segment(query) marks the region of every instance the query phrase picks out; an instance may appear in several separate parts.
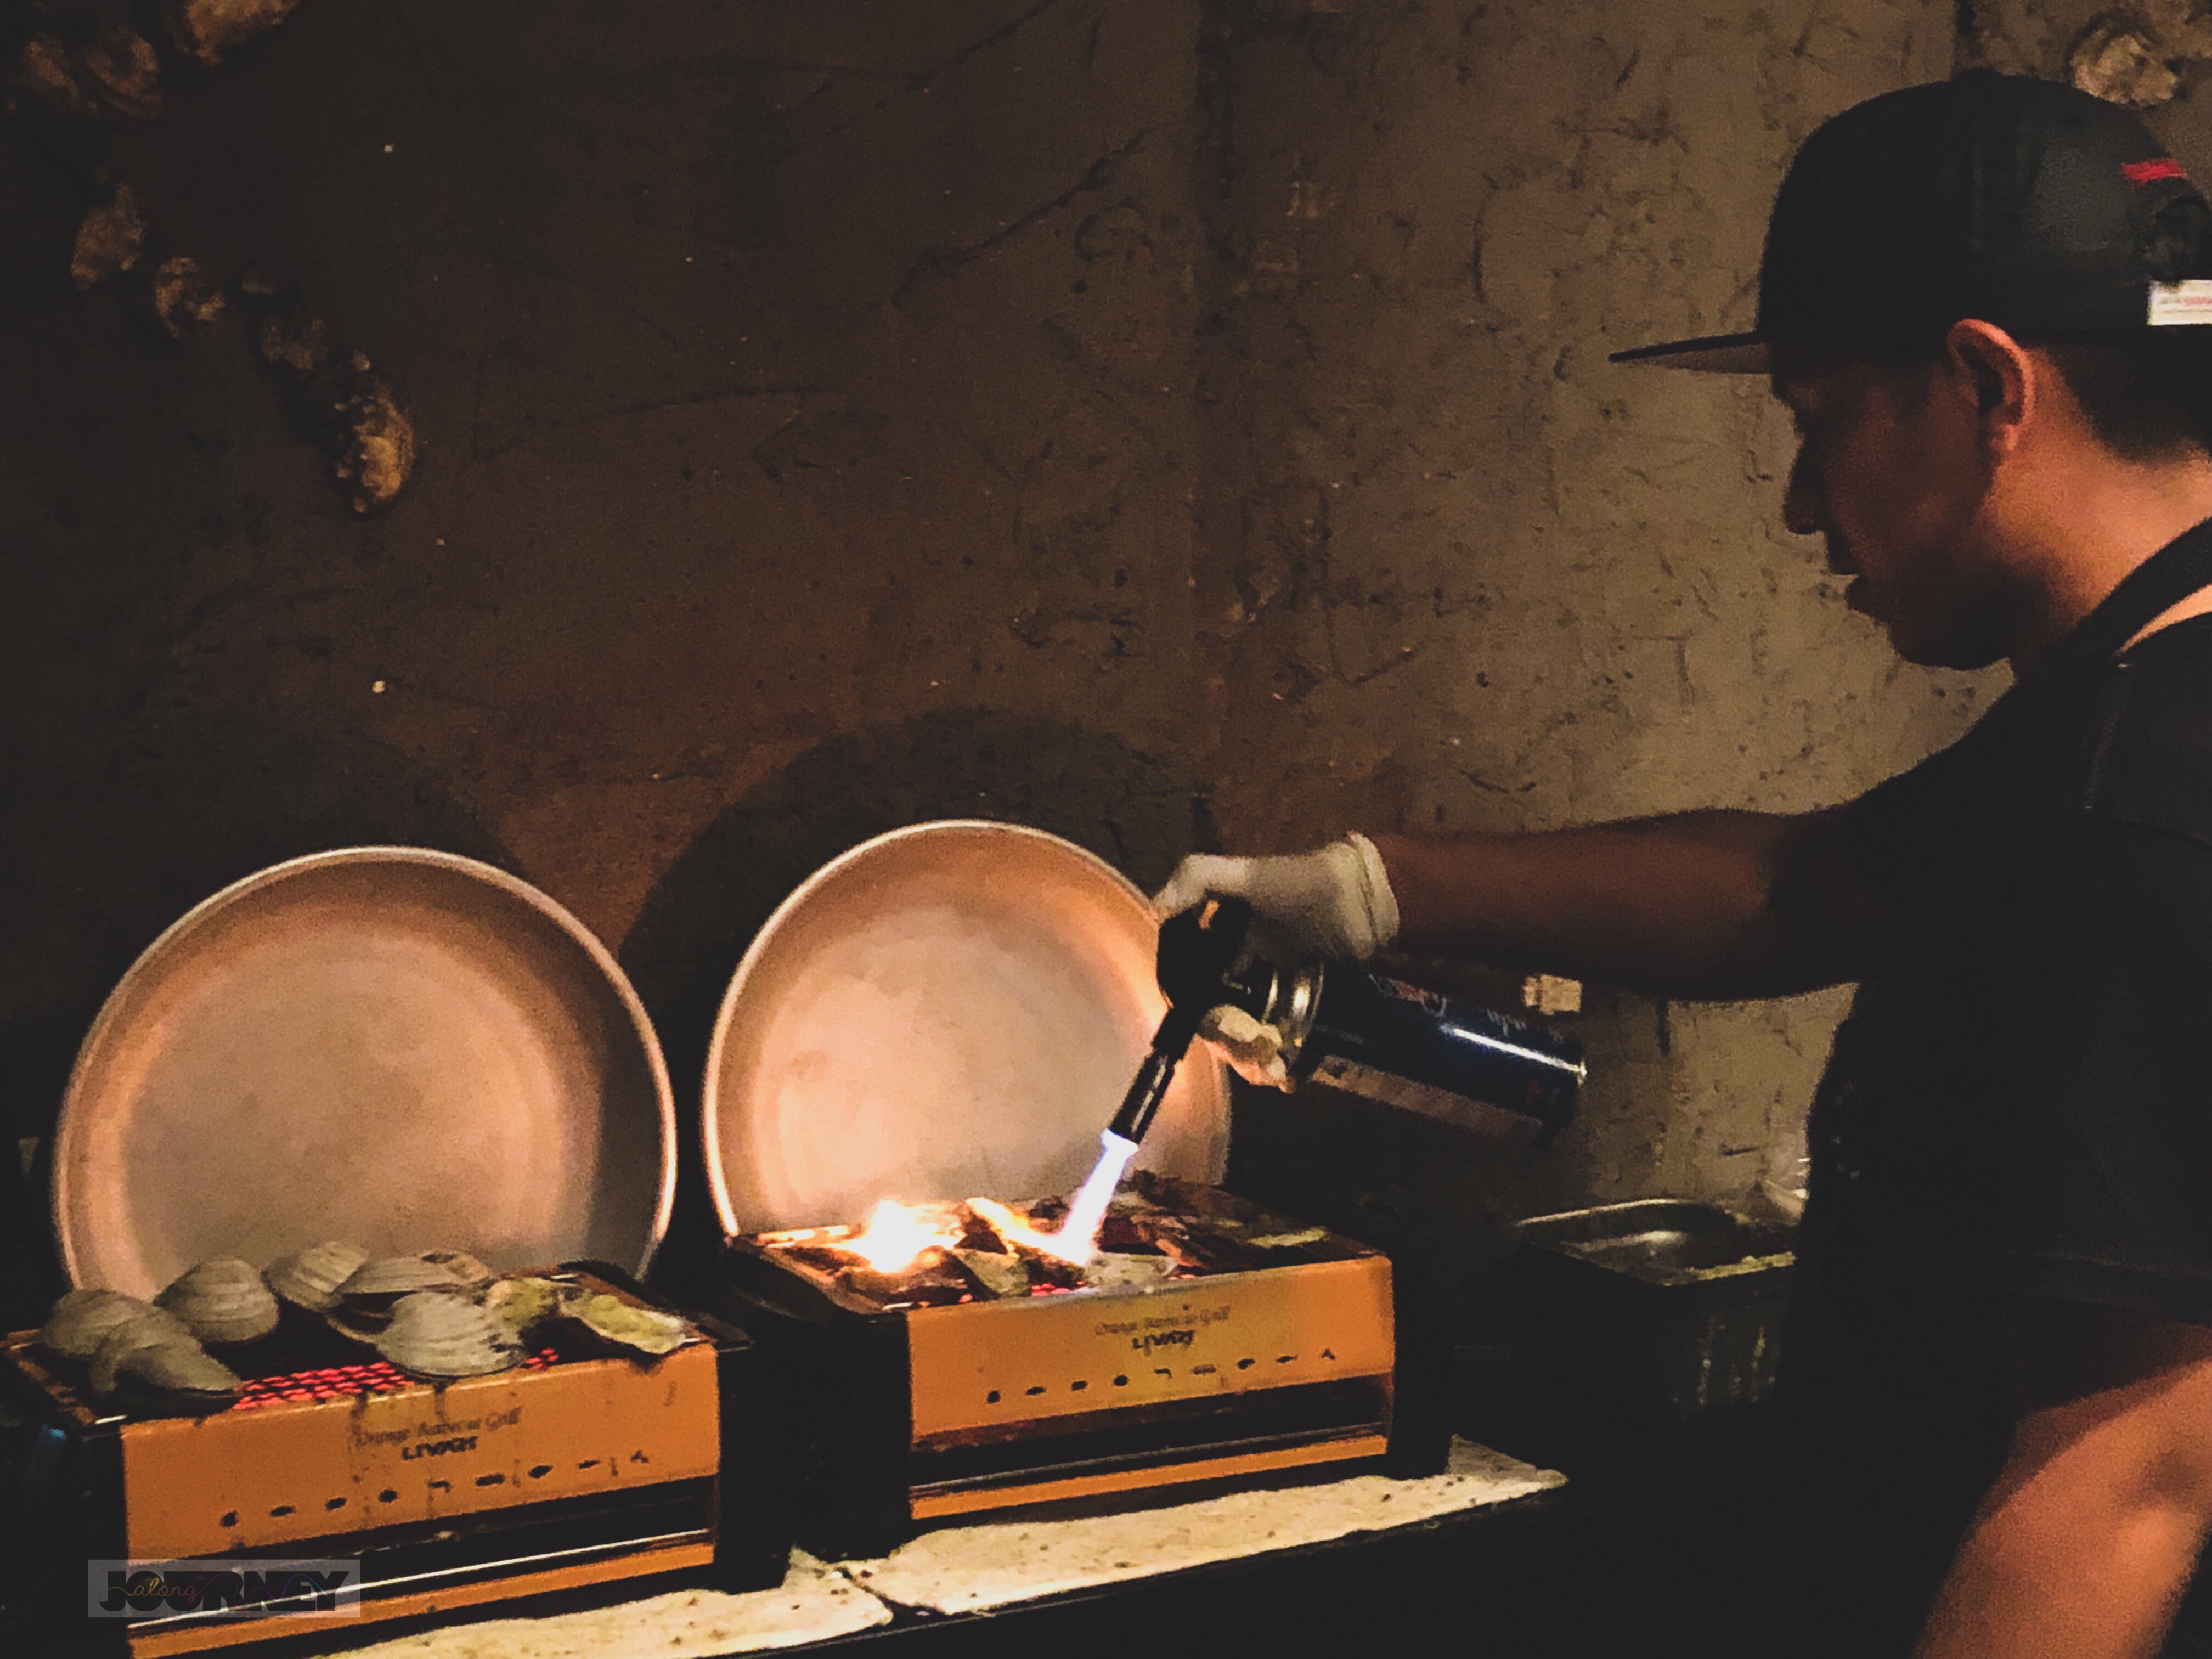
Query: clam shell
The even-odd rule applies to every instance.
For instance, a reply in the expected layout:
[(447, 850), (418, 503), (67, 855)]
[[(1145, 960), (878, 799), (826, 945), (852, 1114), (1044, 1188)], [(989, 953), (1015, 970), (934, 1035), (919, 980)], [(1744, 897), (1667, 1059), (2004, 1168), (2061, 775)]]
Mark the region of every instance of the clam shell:
[(187, 1337), (132, 1349), (122, 1356), (116, 1370), (124, 1392), (134, 1395), (142, 1390), (185, 1404), (218, 1404), (234, 1399), (242, 1385), (240, 1377)]
[(397, 1298), (426, 1291), (479, 1291), (488, 1286), (494, 1276), (477, 1259), (461, 1252), (434, 1251), (415, 1255), (379, 1258), (364, 1262), (337, 1286), (337, 1294), (356, 1315), (373, 1310), (380, 1302), (387, 1304)]
[(253, 1265), (234, 1257), (218, 1257), (201, 1263), (186, 1272), (156, 1296), (155, 1304), (178, 1316), (203, 1343), (218, 1345), (250, 1341), (268, 1334), (276, 1325), (279, 1310), (276, 1298)]
[(101, 1289), (82, 1289), (69, 1292), (56, 1304), (37, 1340), (48, 1351), (65, 1358), (82, 1361), (90, 1360), (107, 1335), (140, 1314), (154, 1311), (150, 1304), (122, 1293)]
[(569, 1302), (565, 1312), (604, 1341), (655, 1357), (669, 1353), (692, 1339), (695, 1334), (689, 1322), (676, 1315), (628, 1302), (612, 1295), (602, 1292), (580, 1296)]
[(271, 1291), (284, 1302), (311, 1312), (326, 1312), (338, 1304), (338, 1287), (369, 1260), (368, 1252), (361, 1247), (343, 1242), (326, 1242), (283, 1257), (264, 1270), (263, 1277)]
[(115, 1393), (118, 1367), (125, 1357), (137, 1350), (178, 1341), (196, 1341), (188, 1328), (173, 1314), (161, 1307), (148, 1305), (113, 1328), (96, 1349), (89, 1363), (88, 1382), (94, 1393), (103, 1399)]
[(440, 1380), (485, 1374), (507, 1369), (521, 1361), (522, 1348), (498, 1314), (465, 1296), (423, 1291), (406, 1296), (396, 1304), (389, 1323), (377, 1339), (377, 1351), (400, 1370), (427, 1379)]

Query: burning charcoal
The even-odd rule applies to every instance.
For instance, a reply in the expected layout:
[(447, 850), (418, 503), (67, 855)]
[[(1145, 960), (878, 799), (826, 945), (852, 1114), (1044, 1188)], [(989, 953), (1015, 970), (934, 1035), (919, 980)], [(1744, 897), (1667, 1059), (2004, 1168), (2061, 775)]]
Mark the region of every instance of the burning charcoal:
[[(263, 358), (272, 366), (287, 369), (304, 379), (323, 367), (329, 356), (326, 326), (321, 319), (288, 314), (265, 318), (258, 334), (258, 346)], [(250, 295), (258, 295), (251, 280), (242, 285)]]
[(1141, 1253), (1152, 1249), (1152, 1241), (1131, 1214), (1109, 1212), (1102, 1224), (1097, 1243), (1099, 1251)]
[(209, 68), (220, 64), (228, 52), (283, 21), (299, 0), (161, 0), (161, 15), (177, 47)]
[(145, 235), (145, 224), (136, 193), (126, 185), (118, 185), (107, 204), (90, 210), (78, 229), (70, 266), (76, 288), (86, 290), (111, 276), (133, 269), (138, 262)]
[(186, 334), (211, 323), (225, 307), (225, 295), (195, 259), (180, 256), (164, 260), (154, 273), (149, 289), (155, 316), (170, 338), (181, 340)]
[(960, 1236), (956, 1248), (958, 1251), (997, 1255), (1004, 1250), (1004, 1243), (988, 1221), (964, 1203), (957, 1206), (956, 1213), (960, 1230)]
[(951, 1252), (975, 1281), (979, 1295), (989, 1297), (1018, 1297), (1028, 1295), (1032, 1288), (1029, 1273), (1018, 1256), (988, 1250), (961, 1248)]

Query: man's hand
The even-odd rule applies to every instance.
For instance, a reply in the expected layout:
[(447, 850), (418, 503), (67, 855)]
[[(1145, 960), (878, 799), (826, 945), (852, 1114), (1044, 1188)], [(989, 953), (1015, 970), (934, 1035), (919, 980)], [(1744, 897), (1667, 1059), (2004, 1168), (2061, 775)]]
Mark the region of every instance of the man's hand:
[(1208, 894), (1246, 899), (1254, 911), (1249, 943), (1254, 954), (1281, 963), (1316, 955), (1366, 958), (1386, 948), (1399, 930), (1397, 903), (1380, 855), (1366, 837), (1356, 834), (1314, 852), (1296, 855), (1251, 858), (1197, 854), (1184, 860), (1152, 902), (1163, 919), (1199, 904)]
[(2026, 1394), (2009, 1458), (1955, 1557), (1917, 1654), (1919, 1659), (2148, 1659), (2156, 1652), (2212, 1527), (2212, 1328), (2105, 1310), (2053, 1304), (2021, 1304), (2013, 1312), (2015, 1356)]

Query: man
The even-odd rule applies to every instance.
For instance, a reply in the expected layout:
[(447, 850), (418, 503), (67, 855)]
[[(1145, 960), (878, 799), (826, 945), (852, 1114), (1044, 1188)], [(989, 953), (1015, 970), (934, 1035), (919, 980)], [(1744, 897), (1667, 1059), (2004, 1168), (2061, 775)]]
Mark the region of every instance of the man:
[[(1207, 891), (1244, 893), (1281, 945), (1364, 957), (1394, 943), (1680, 997), (1746, 998), (1858, 982), (1810, 1118), (1813, 1169), (1780, 1396), (1802, 1565), (1802, 1651), (2087, 1658), (2191, 1651), (2183, 1600), (2212, 1525), (2212, 210), (2140, 122), (2067, 87), (1981, 74), (1887, 95), (1844, 112), (1808, 140), (1783, 185), (1770, 225), (1753, 334), (1646, 349), (1623, 357), (1770, 374), (1801, 435), (1782, 511), (1793, 532), (1821, 535), (1849, 599), (1912, 662), (1965, 668), (2008, 660), (2016, 684), (1960, 744), (1844, 807), (1792, 816), (1717, 811), (1526, 836), (1356, 837), (1301, 857), (1188, 860), (1158, 900), (1170, 911)], [(1217, 1028), (1264, 1068), (1271, 1032)]]

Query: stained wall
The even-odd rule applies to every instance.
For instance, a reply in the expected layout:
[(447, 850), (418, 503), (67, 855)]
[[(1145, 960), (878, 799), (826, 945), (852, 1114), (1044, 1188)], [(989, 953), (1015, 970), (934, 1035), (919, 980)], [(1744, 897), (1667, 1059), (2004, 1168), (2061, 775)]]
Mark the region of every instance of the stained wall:
[[(687, 1096), (714, 994), (750, 932), (794, 881), (854, 839), (913, 818), (970, 813), (1044, 823), (1153, 882), (1193, 846), (1281, 850), (1347, 828), (1528, 828), (1712, 803), (1790, 808), (1842, 799), (1959, 731), (1991, 687), (1900, 668), (1774, 519), (1787, 430), (1758, 386), (1609, 368), (1607, 350), (1746, 320), (1765, 204), (1796, 140), (1854, 99), (1949, 69), (1958, 18), (1946, 3), (1322, 3), (1321, 0), (770, 0), (592, 6), (577, 0), (306, 0), (289, 23), (213, 75), (172, 77), (165, 114), (115, 135), (109, 164), (142, 188), (162, 238), (229, 281), (254, 270), (289, 286), (392, 381), (424, 442), (416, 477), (388, 512), (356, 516), (257, 360), (241, 307), (181, 343), (155, 337), (125, 287), (72, 288), (67, 254), (92, 181), (17, 125), (0, 145), (0, 675), (8, 756), (0, 775), (0, 1081), (10, 1134), (43, 1137), (76, 1042), (109, 985), (164, 923), (222, 883), (292, 852), (370, 840), (427, 841), (501, 861), (553, 892), (619, 950), (660, 1020)], [(1595, 987), (1578, 1024), (1595, 1066), (1583, 1121), (1545, 1153), (1505, 1153), (1321, 1096), (1240, 1108), (1239, 1178), (1313, 1213), (1475, 1260), (1499, 1218), (1586, 1199), (1747, 1190), (1802, 1108), (1838, 1003), (1666, 1007)], [(42, 1228), (27, 1186), (14, 1222), (24, 1250)]]

